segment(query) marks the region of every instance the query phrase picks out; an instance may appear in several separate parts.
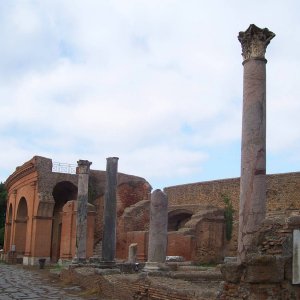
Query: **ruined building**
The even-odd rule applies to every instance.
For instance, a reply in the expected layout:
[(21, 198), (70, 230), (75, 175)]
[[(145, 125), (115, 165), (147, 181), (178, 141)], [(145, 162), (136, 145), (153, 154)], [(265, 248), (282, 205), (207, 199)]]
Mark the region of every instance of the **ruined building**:
[[(60, 259), (65, 260), (71, 260), (75, 255), (76, 229), (76, 204), (78, 189), (78, 175), (74, 166), (62, 165), (59, 170), (51, 159), (36, 156), (21, 166), (5, 181), (8, 192), (7, 213), (4, 250), (8, 260), (11, 254), (21, 263), (31, 265), (36, 264), (39, 258), (45, 258), (49, 261), (56, 262)], [(169, 200), (168, 215), (168, 236), (167, 255), (176, 255), (183, 256), (185, 260), (190, 260), (198, 262), (222, 262), (225, 256), (235, 256), (237, 249), (239, 194), (240, 185), (239, 178), (235, 178), (174, 186), (164, 188)], [(118, 173), (117, 198), (117, 232), (116, 259), (127, 260), (129, 244), (137, 243), (137, 257), (139, 261), (147, 261), (150, 199), (151, 186), (146, 180), (140, 177)], [(91, 170), (89, 174), (89, 199), (87, 223), (87, 257), (101, 257), (101, 246), (103, 231), (103, 224), (105, 181), (105, 171)], [(298, 211), (300, 199), (300, 173), (267, 175), (267, 215), (291, 215)], [(224, 196), (229, 198), (234, 209), (232, 235), (230, 240), (226, 240), (226, 221), (223, 214), (226, 209), (224, 201)]]

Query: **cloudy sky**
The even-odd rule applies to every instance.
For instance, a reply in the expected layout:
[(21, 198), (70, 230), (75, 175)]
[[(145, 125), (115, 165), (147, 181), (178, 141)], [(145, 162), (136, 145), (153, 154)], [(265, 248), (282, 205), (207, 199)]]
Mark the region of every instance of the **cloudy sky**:
[(76, 164), (78, 159), (87, 159), (93, 162), (92, 169), (105, 169), (107, 156), (119, 156), (119, 171), (145, 177), (155, 189), (177, 184), (231, 177), (238, 177), (240, 172), (240, 148), (243, 69), (240, 44), (237, 39), (238, 32), (246, 30), (251, 22), (260, 27), (267, 27), (277, 35), (267, 48), (267, 173), (274, 173), (300, 171), (300, 78), (299, 74), (300, 66), (300, 2), (296, 0), (209, 1), (193, 0), (24, 0), (0, 0), (0, 102), (1, 106), (0, 129), (1, 144), (0, 151), (0, 181), (4, 181), (17, 167), (35, 155), (47, 156), (55, 161)]

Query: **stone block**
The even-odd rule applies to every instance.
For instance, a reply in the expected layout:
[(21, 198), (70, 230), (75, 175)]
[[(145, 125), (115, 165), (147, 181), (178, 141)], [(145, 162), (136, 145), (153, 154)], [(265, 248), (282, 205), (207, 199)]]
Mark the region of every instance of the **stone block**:
[(236, 262), (228, 262), (230, 263), (223, 264), (220, 269), (221, 272), (226, 282), (235, 283), (239, 282), (241, 278), (243, 273), (244, 267), (243, 265)]
[(252, 256), (247, 256), (246, 260), (245, 273), (244, 271), (243, 281), (250, 283), (278, 283), (284, 281), (284, 258), (271, 255), (250, 255)]
[(300, 215), (294, 215), (292, 216), (291, 216), (286, 219), (286, 224), (287, 222), (288, 227), (299, 227), (300, 225)]

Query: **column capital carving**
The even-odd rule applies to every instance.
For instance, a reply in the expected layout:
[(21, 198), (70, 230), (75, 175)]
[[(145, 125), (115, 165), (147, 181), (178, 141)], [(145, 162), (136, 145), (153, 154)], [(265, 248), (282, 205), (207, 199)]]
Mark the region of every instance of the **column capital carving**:
[(240, 41), (242, 48), (242, 55), (244, 60), (253, 59), (265, 59), (265, 55), (266, 49), (271, 40), (275, 37), (275, 34), (266, 28), (262, 29), (253, 24), (251, 24), (245, 32), (241, 31), (238, 36), (238, 40)]
[(90, 170), (90, 165), (93, 163), (86, 160), (79, 160), (77, 161), (78, 167), (78, 174), (88, 174)]

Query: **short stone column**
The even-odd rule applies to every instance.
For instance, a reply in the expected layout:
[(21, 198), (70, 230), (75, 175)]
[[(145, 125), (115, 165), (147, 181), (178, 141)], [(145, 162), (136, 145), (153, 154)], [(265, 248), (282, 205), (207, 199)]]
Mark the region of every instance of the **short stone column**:
[(137, 243), (133, 243), (129, 245), (128, 258), (128, 263), (136, 263), (137, 261), (137, 248), (138, 244)]
[(77, 201), (76, 234), (76, 251), (75, 255), (74, 262), (85, 262), (87, 257), (86, 256), (87, 234), (87, 224), (88, 202), (88, 187), (90, 166), (92, 163), (87, 160), (80, 160), (77, 162), (78, 166), (78, 192)]
[(102, 265), (109, 267), (115, 265), (116, 241), (116, 212), (117, 192), (117, 181), (118, 157), (107, 157), (106, 178), (106, 184), (104, 206), (104, 224), (103, 229), (102, 252)]
[(265, 54), (267, 46), (275, 34), (268, 30), (267, 28), (261, 29), (256, 26), (251, 24), (245, 32), (240, 32), (238, 38), (242, 46), (242, 51), (244, 71), (243, 82), (243, 104), (241, 162), (240, 197), (239, 222), (238, 253), (238, 262), (244, 261), (247, 250), (251, 244), (253, 234), (259, 229), (261, 222), (265, 219), (266, 205), (266, 63)]
[(148, 259), (146, 263), (145, 270), (158, 270), (163, 268), (165, 263), (166, 257), (167, 246), (168, 232), (168, 202), (167, 195), (160, 190), (156, 190), (151, 194), (150, 209), (150, 223), (149, 234), (148, 255)]

